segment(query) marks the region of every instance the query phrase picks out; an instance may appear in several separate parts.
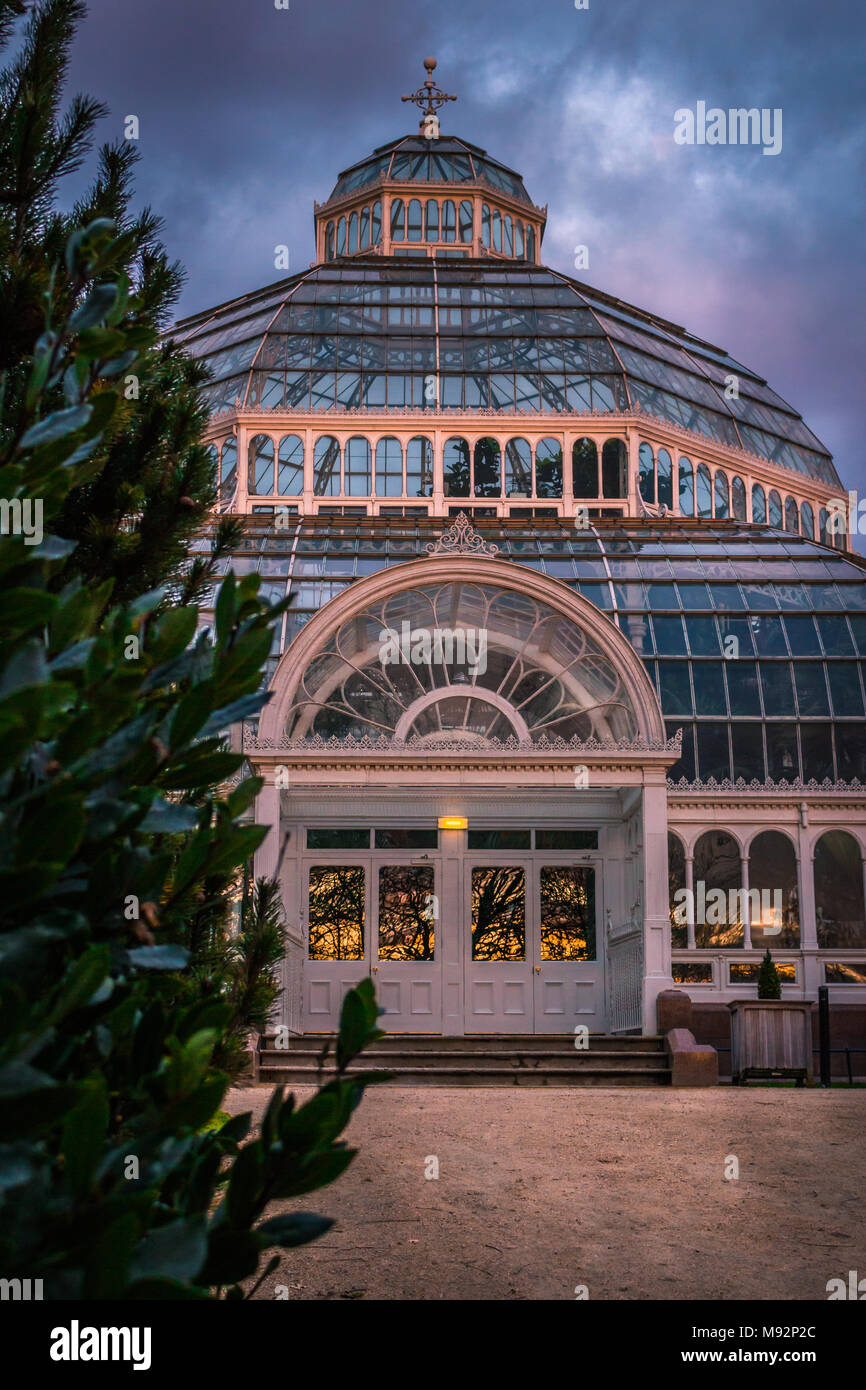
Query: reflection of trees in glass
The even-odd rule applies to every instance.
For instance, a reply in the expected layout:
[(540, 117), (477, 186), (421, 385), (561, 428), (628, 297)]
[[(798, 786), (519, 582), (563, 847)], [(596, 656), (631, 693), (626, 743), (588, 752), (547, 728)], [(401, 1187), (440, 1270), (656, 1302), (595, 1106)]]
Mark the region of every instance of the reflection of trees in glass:
[(362, 866), (317, 866), (310, 869), (309, 888), (309, 944), (308, 957), (312, 960), (361, 960), (364, 955), (365, 872)]
[(592, 868), (563, 866), (559, 867), (543, 867), (540, 871), (541, 959), (551, 961), (596, 960), (595, 925), (595, 874)]
[(676, 893), (686, 887), (685, 862), (685, 853), (683, 845), (678, 836), (669, 831), (668, 835), (669, 897), (672, 947), (677, 948), (685, 948), (688, 943), (687, 923), (676, 919), (678, 907), (675, 897)]
[(434, 956), (434, 941), (435, 925), (433, 904), (434, 872), (433, 866), (392, 865), (380, 867), (379, 875), (379, 958), (385, 960), (432, 960)]
[(447, 440), (443, 452), (444, 495), (455, 497), (468, 497), (470, 493), (470, 470), (471, 458), (468, 442), (464, 439), (457, 437)]
[(749, 888), (770, 892), (770, 905), (774, 902), (773, 893), (782, 892), (782, 932), (771, 935), (764, 935), (763, 925), (776, 926), (775, 918), (763, 924), (753, 919), (751, 923), (752, 945), (794, 948), (799, 947), (799, 906), (796, 858), (792, 841), (780, 831), (764, 831), (752, 841), (749, 853)]
[(815, 849), (814, 866), (818, 945), (823, 948), (861, 948), (866, 946), (866, 922), (864, 918), (864, 895), (862, 861), (859, 845), (852, 835), (845, 831), (831, 830), (822, 835)]
[[(731, 890), (739, 894), (742, 887), (742, 877), (740, 853), (736, 841), (726, 832), (707, 831), (702, 835), (695, 846), (694, 859), (694, 879), (696, 896), (700, 882), (705, 883), (705, 894), (709, 895), (712, 890), (721, 890), (725, 895), (725, 905), (718, 913), (722, 920), (718, 922), (695, 922), (695, 941), (698, 948), (741, 946), (744, 942), (739, 897), (731, 897)], [(706, 907), (704, 915), (715, 918), (714, 899)], [(736, 904), (736, 920), (728, 924), (727, 919), (732, 904)]]
[(472, 873), (472, 960), (525, 960), (525, 871), (521, 868), (503, 866), (494, 868), (473, 868)]

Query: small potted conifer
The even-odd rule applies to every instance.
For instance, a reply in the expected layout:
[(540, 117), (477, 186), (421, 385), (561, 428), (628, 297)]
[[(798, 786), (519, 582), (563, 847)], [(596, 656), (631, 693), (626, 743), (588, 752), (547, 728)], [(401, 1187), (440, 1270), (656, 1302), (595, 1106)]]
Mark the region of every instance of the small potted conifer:
[(779, 973), (768, 949), (761, 962), (758, 977), (757, 999), (737, 1000), (730, 1003), (731, 1023), (732, 1084), (740, 1084), (752, 1077), (796, 1079), (798, 1086), (812, 1079), (812, 1003), (802, 1000), (783, 1000)]

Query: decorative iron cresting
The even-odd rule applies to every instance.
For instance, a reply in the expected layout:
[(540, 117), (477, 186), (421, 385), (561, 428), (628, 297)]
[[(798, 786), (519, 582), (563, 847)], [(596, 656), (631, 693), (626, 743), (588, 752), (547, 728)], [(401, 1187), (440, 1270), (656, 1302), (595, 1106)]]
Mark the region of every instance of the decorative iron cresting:
[(475, 529), (466, 513), (461, 511), (450, 528), (442, 533), (435, 542), (426, 543), (425, 550), (430, 555), (471, 554), (486, 558), (494, 558), (499, 552), (498, 546), (485, 540)]

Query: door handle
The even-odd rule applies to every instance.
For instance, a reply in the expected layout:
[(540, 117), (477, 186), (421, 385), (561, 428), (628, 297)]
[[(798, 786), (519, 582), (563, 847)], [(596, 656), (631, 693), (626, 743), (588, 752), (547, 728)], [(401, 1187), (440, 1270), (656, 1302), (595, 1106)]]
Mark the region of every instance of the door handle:
[(374, 965), (373, 967), (372, 965), (372, 973), (377, 973), (379, 968), (378, 965)]
[(536, 966), (535, 968), (534, 966), (535, 973), (539, 973), (541, 972), (541, 968), (540, 966)]

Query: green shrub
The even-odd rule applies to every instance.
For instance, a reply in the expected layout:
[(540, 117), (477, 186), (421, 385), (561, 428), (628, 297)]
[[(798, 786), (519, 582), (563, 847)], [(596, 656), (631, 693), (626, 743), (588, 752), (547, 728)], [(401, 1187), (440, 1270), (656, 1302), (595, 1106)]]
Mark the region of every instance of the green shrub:
[(758, 999), (781, 999), (781, 980), (777, 969), (772, 959), (769, 949), (767, 949), (760, 965), (758, 980)]

